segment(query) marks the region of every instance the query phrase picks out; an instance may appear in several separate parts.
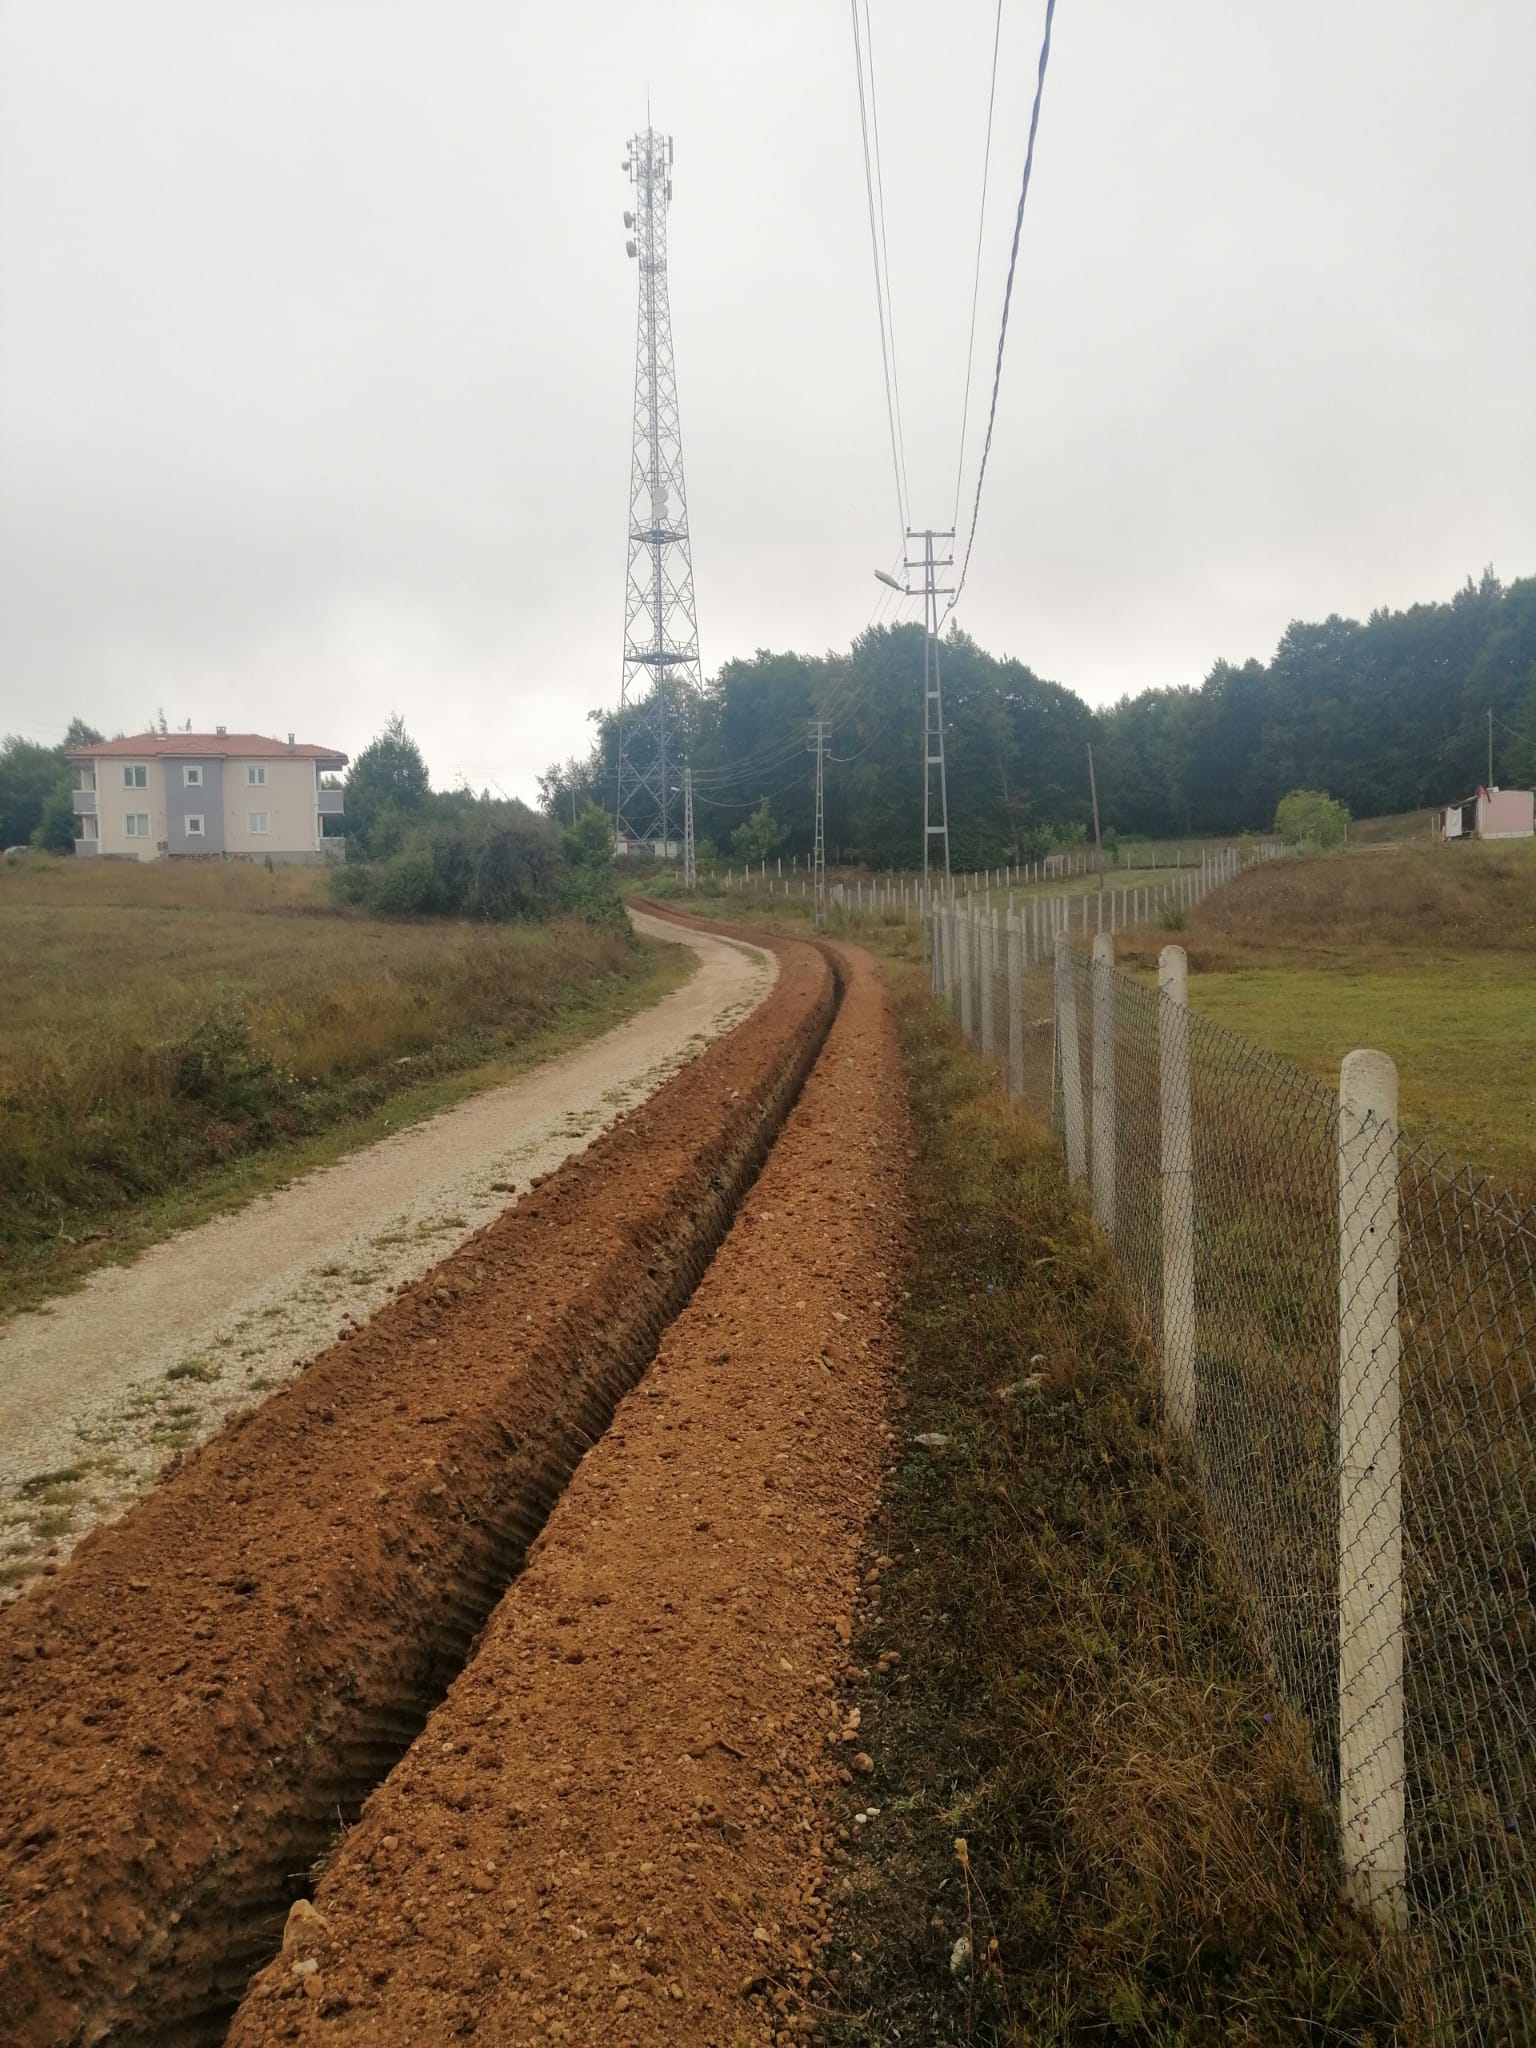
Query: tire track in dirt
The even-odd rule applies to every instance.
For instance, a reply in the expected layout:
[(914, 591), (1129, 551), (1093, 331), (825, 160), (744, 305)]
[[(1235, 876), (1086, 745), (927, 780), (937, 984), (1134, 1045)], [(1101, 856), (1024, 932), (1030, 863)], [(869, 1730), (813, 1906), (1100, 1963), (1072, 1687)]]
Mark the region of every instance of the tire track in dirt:
[(829, 1782), (867, 1768), (856, 1723), (835, 1692), (858, 1602), (879, 1597), (859, 1576), (860, 1548), (891, 1446), (884, 1407), (893, 1368), (907, 1166), (904, 1094), (891, 1005), (868, 956), (846, 952), (844, 1000), (822, 1053), (749, 1199), (651, 1368), (573, 1480), (463, 1673), (329, 1864), (314, 1903), (291, 1920), (284, 1952), (257, 1977), (230, 2031), (231, 2048), (315, 2040), (350, 2047), (479, 2039), (494, 2043), (691, 2044), (794, 2040), (814, 2025), (801, 2003), (822, 1933)]
[(64, 2041), (173, 2043), (217, 2040), (252, 1968), (273, 1950), (303, 1874), (419, 1730), (570, 1476), (703, 1274), (821, 1045), (836, 1005), (828, 963), (808, 945), (773, 941), (781, 975), (766, 1003), (626, 1119), (255, 1412), (235, 1422), (121, 1520), (87, 1538), (58, 1578), (0, 1615), (0, 2038), (18, 2048)]

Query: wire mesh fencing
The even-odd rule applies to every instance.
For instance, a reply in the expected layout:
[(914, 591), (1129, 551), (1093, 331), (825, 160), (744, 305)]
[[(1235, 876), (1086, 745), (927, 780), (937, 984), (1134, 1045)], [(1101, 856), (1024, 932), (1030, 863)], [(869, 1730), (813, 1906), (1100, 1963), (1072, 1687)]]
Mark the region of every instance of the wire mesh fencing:
[(1338, 1814), (1340, 1852), (1350, 1892), (1399, 1945), (1417, 2033), (1442, 2042), (1536, 2042), (1536, 1233), (1536, 1219), (1487, 1181), (1398, 1136), (1395, 1069), (1379, 1052), (1350, 1054), (1337, 1092), (1189, 1009), (1183, 949), (1165, 947), (1156, 988), (1118, 972), (1107, 934), (1086, 954), (1060, 934), (1037, 948), (1021, 923), (941, 907), (931, 920), (935, 991), (952, 1005), (968, 1038), (1062, 1137), (1069, 1173), (1112, 1243), (1123, 1285), (1156, 1347), (1166, 1424), (1189, 1443), (1215, 1535), (1247, 1597), (1257, 1638), (1287, 1699), (1307, 1722), (1317, 1772)]

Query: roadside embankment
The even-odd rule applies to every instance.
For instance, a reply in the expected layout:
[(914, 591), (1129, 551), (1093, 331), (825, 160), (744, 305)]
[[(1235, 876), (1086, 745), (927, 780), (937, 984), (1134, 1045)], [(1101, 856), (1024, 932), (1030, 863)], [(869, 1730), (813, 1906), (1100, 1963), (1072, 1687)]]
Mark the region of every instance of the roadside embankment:
[(853, 1627), (878, 1612), (880, 1560), (861, 1570), (860, 1549), (892, 1443), (885, 1417), (904, 1247), (906, 1127), (891, 1001), (867, 954), (838, 952), (846, 993), (824, 1049), (748, 1201), (653, 1366), (579, 1470), (461, 1677), (327, 1866), (313, 1904), (295, 1915), (284, 1951), (258, 1976), (231, 2030), (232, 2048), (311, 2039), (341, 2044), (449, 2041), (669, 2044), (785, 2040), (813, 2029), (804, 1998), (827, 1918), (828, 1798), (837, 1784), (870, 1782), (858, 1713), (837, 1698)]
[(813, 1062), (836, 1008), (832, 973), (814, 948), (785, 942), (775, 991), (735, 1033), (711, 1046), (645, 1104), (306, 1369), (296, 1383), (229, 1427), (122, 1519), (85, 1540), (60, 1575), (0, 1615), (0, 1713), (6, 1760), (0, 1791), (0, 2035), (17, 2048), (74, 2039), (166, 2043), (217, 2040), (251, 1970), (274, 1949), (301, 1877), (421, 1728), (574, 1470), (700, 1280)]

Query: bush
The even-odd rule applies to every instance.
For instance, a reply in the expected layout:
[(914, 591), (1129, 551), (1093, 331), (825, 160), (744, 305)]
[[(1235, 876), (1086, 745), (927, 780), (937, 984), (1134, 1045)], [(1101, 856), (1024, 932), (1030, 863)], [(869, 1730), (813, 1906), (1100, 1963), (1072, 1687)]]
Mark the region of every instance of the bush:
[(385, 916), (462, 918), (487, 922), (533, 921), (564, 913), (611, 930), (627, 929), (611, 861), (598, 852), (605, 839), (611, 849), (611, 825), (595, 806), (564, 838), (578, 856), (573, 862), (550, 823), (518, 803), (455, 796), (431, 798), (429, 814), (413, 822), (383, 810), (375, 823), (373, 860), (347, 859), (329, 878), (334, 900)]
[(1349, 819), (1348, 809), (1323, 791), (1294, 790), (1282, 799), (1276, 811), (1275, 830), (1284, 842), (1291, 845), (1300, 844), (1330, 851), (1346, 844)]

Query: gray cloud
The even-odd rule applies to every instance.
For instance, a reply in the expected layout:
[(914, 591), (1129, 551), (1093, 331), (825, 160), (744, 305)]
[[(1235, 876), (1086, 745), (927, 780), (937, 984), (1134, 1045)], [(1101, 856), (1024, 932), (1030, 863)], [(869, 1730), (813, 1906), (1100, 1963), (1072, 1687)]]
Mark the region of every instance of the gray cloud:
[[(530, 792), (539, 765), (584, 743), (586, 710), (617, 695), (635, 280), (622, 251), (623, 139), (652, 112), (678, 139), (671, 282), (705, 667), (757, 647), (842, 645), (866, 623), (896, 541), (847, 13), (832, 0), (535, 8), (494, 0), (95, 0), (0, 0), (0, 725), (50, 732), (77, 709), (110, 729), (151, 710), (359, 746), (394, 705), (422, 738), (435, 773)], [(1525, 0), (1471, 0), (1451, 16), (1418, 0), (1179, 0), (1062, 0), (992, 462), (962, 623), (1096, 700), (1270, 649), (1289, 619), (1443, 594), (1489, 558), (1507, 575), (1536, 570), (1536, 260), (1527, 224), (1536, 190), (1536, 17)], [(992, 11), (986, 0), (872, 0), (900, 380), (914, 517), (952, 518)], [(1007, 0), (965, 498), (985, 404), (1042, 9)]]

